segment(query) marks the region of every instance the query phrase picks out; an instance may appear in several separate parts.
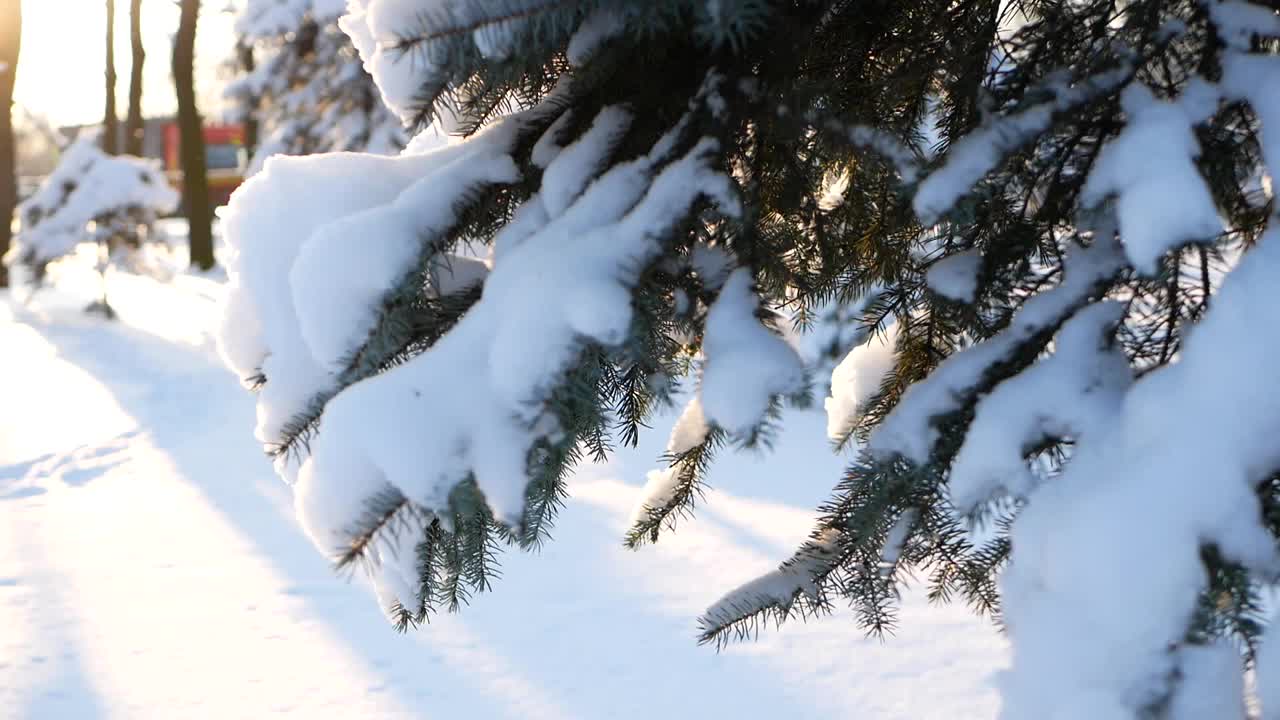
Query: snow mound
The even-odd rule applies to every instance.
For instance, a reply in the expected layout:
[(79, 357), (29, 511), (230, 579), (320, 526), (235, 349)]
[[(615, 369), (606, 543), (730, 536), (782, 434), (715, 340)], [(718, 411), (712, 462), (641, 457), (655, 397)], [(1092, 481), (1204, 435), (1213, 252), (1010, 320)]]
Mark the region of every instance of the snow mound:
[(1216, 108), (1216, 101), (1180, 103), (1159, 101), (1145, 86), (1134, 82), (1122, 94), (1122, 106), (1129, 118), (1125, 128), (1117, 138), (1103, 148), (1085, 185), (1080, 201), (1086, 206), (1095, 206), (1111, 195), (1117, 198), (1116, 212), (1126, 254), (1137, 269), (1147, 274), (1155, 273), (1158, 260), (1170, 250), (1186, 242), (1212, 239), (1223, 231), (1224, 227), (1205, 182), (1193, 162), (1200, 150), (1191, 126), (1202, 121)]
[(755, 315), (759, 302), (752, 288), (752, 276), (746, 268), (738, 268), (730, 274), (708, 312), (703, 347), (705, 358), (699, 393), (707, 421), (736, 435), (746, 436), (761, 422), (773, 397), (800, 391), (804, 381), (803, 364), (795, 350), (783, 339), (762, 325)]
[(879, 393), (882, 381), (894, 368), (894, 352), (899, 328), (895, 321), (883, 334), (865, 338), (864, 342), (851, 350), (832, 372), (830, 397), (826, 398), (824, 405), (827, 415), (827, 435), (832, 441), (841, 442), (847, 437), (867, 403)]
[(953, 301), (968, 303), (973, 302), (978, 285), (978, 275), (981, 269), (982, 257), (978, 250), (968, 250), (951, 255), (936, 262), (926, 272), (926, 282), (930, 289), (942, 296)]

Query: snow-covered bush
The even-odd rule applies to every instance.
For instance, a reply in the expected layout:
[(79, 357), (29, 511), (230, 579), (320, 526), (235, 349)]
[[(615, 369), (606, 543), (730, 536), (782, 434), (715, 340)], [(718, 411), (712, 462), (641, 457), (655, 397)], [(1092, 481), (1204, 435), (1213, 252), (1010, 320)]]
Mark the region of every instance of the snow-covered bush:
[[(419, 126), (445, 106), (480, 130), (441, 148), (414, 141), (400, 158), (342, 155), (275, 159), (237, 195), (227, 218), (233, 277), (222, 343), (229, 364), (259, 389), (258, 432), (294, 489), (299, 518), (318, 548), (339, 563), (367, 561), (384, 608), (403, 627), (488, 586), (497, 546), (541, 543), (574, 463), (631, 442), (685, 378), (690, 397), (668, 441), (664, 467), (650, 474), (627, 544), (656, 541), (693, 507), (716, 451), (756, 443), (804, 397), (805, 369), (770, 309), (801, 316), (838, 304), (862, 319), (833, 375), (827, 406), (830, 439), (859, 448), (807, 544), (777, 570), (730, 592), (701, 618), (704, 642), (752, 635), (761, 622), (824, 611), (843, 596), (869, 631), (890, 631), (900, 584), (920, 576), (938, 601), (958, 597), (1004, 620), (1014, 664), (1001, 680), (1005, 718), (1244, 718), (1243, 675), (1260, 642), (1262, 593), (1280, 577), (1280, 397), (1273, 367), (1280, 350), (1280, 217), (1266, 181), (1280, 170), (1280, 17), (1274, 8), (1233, 0), (957, 4), (942, 0), (879, 4), (820, 2), (354, 0), (343, 22), (392, 110)], [(460, 256), (464, 242), (491, 246), (485, 268)], [(1263, 699), (1279, 694), (1265, 663), (1257, 675)]]
[(395, 117), (380, 100), (378, 90), (364, 68), (348, 36), (339, 29), (338, 20), (346, 8), (345, 0), (242, 0), (235, 25), (241, 54), (233, 61), (238, 77), (225, 88), (233, 120), (257, 122), (259, 143), (250, 162), (250, 172), (257, 172), (266, 158), (276, 154), (302, 155), (320, 152), (361, 151), (384, 154), (396, 153), (404, 144), (404, 133)]
[(56, 168), (44, 181), (35, 193), (18, 206), (19, 230), (4, 262), (12, 268), (23, 267), (34, 283), (40, 283), (48, 264), (73, 252), (80, 243), (95, 242), (102, 248), (103, 260), (132, 271), (150, 270), (151, 266), (146, 257), (147, 244), (164, 241), (155, 224), (156, 219), (177, 209), (179, 199), (156, 161), (126, 156), (109, 156), (99, 148), (95, 137), (89, 136), (76, 140), (63, 153)]

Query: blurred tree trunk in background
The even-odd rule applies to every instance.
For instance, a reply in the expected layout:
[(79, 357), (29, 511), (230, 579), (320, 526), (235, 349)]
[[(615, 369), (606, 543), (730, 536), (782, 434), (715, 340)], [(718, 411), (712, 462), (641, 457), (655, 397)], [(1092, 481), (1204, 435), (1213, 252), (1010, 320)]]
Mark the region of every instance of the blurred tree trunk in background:
[[(243, 122), (244, 128), (243, 143), (248, 158), (252, 158), (256, 152), (259, 140), (259, 125), (257, 113), (257, 106), (248, 109), (244, 116)], [(244, 40), (237, 44), (237, 54), (241, 72), (248, 76), (256, 69), (256, 61), (252, 41)]]
[(143, 156), (144, 124), (142, 106), (143, 84), (143, 72), (145, 61), (145, 49), (143, 43), (141, 27), (141, 0), (131, 0), (130, 13), (131, 59), (131, 72), (129, 94), (129, 103), (126, 124), (125, 154), (139, 156)]
[(114, 55), (115, 0), (106, 0), (106, 14), (105, 107), (103, 127), (102, 146), (104, 151), (112, 156), (118, 152), (118, 121), (116, 109), (116, 76)]
[(190, 227), (189, 234), (191, 264), (203, 270), (212, 268), (214, 263), (212, 236), (212, 212), (209, 195), (202, 121), (197, 108), (193, 69), (197, 23), (200, 4), (199, 0), (181, 0), (179, 29), (174, 43), (173, 72), (178, 104), (178, 121), (180, 133), (183, 202)]
[[(0, 258), (8, 251), (12, 230), (12, 222), (18, 198), (18, 181), (16, 167), (16, 149), (12, 118), (12, 100), (21, 43), (21, 0), (0, 0)], [(8, 286), (7, 266), (0, 262), (0, 288)]]

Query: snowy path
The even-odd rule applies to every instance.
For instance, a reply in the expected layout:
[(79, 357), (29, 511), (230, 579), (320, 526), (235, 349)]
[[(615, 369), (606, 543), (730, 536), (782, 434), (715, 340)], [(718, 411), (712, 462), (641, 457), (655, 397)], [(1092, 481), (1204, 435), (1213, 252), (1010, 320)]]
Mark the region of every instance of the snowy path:
[(636, 553), (620, 548), (621, 533), (649, 459), (657, 456), (661, 432), (608, 467), (584, 467), (552, 543), (538, 556), (507, 555), (498, 587), (460, 615), (440, 617), (419, 633), (399, 637), (385, 624), (361, 582), (337, 579), (294, 527), (288, 497), (250, 436), (253, 402), (218, 364), (206, 337), (219, 287), (211, 281), (181, 276), (175, 288), (119, 277), (114, 300), (125, 322), (109, 325), (83, 318), (70, 303), (31, 311), (0, 308), (0, 718), (443, 718), (465, 711), (477, 718), (572, 719), (674, 717), (816, 718), (851, 713), (862, 719), (992, 718), (996, 702), (991, 679), (1006, 662), (1002, 640), (960, 608), (929, 608), (909, 597), (900, 634), (885, 644), (864, 639), (846, 615), (788, 628), (719, 654), (693, 644), (693, 619), (720, 592), (775, 564), (809, 530), (810, 511), (838, 474), (839, 462), (826, 451), (820, 416), (802, 416), (766, 463), (753, 456), (726, 457), (711, 479), (734, 494), (714, 493), (698, 519), (655, 548)]

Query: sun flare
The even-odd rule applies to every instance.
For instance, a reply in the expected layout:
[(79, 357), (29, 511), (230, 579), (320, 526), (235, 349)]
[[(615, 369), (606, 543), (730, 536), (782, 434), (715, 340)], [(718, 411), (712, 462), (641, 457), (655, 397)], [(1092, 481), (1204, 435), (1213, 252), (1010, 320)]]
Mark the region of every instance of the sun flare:
[[(93, 124), (101, 120), (105, 65), (104, 33), (105, 3), (94, 0), (41, 0), (23, 2), (23, 33), (15, 96), (16, 102), (32, 112), (48, 117), (55, 126)], [(146, 59), (144, 67), (144, 110), (150, 116), (171, 114), (174, 104), (169, 59), (172, 35), (177, 23), (177, 12), (171, 0), (143, 0), (142, 26)], [(231, 20), (217, 2), (206, 3), (199, 32), (198, 74), (203, 112), (213, 114), (219, 110), (218, 66), (225, 57)], [(115, 46), (118, 105), (122, 115), (127, 98), (130, 61), (128, 2), (118, 0), (115, 21), (116, 29)]]

